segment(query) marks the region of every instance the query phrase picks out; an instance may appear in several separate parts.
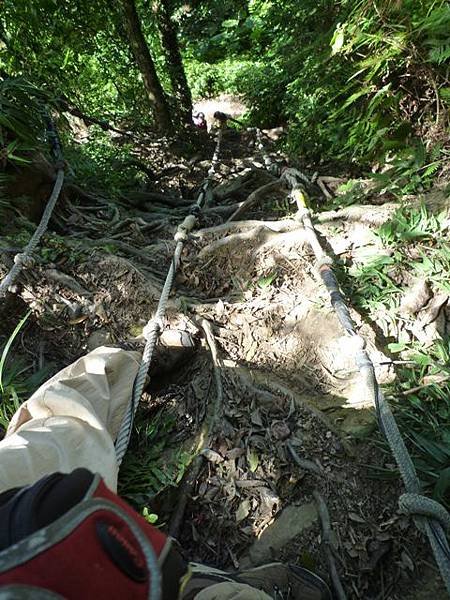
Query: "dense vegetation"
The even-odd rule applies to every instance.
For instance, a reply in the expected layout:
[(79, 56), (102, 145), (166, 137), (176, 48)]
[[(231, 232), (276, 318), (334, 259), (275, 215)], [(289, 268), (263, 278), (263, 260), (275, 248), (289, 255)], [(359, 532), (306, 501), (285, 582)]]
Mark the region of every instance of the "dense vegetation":
[[(248, 107), (247, 123), (268, 127), (286, 124), (288, 133), (284, 142), (287, 152), (312, 166), (321, 162), (356, 176), (368, 171), (380, 190), (388, 189), (396, 197), (423, 191), (448, 174), (450, 86), (450, 6), (446, 0), (340, 0), (208, 0), (204, 1), (136, 0), (4, 0), (0, 19), (0, 184), (8, 179), (8, 166), (23, 164), (35, 148), (44, 149), (45, 110), (60, 116), (59, 126), (66, 143), (68, 160), (77, 178), (85, 183), (94, 177), (114, 193), (124, 182), (110, 165), (127, 154), (127, 146), (113, 147), (104, 132), (109, 123), (120, 129), (157, 130), (162, 135), (185, 135), (194, 99), (229, 93), (241, 95)], [(427, 483), (432, 483), (441, 498), (449, 488), (449, 431), (441, 426), (449, 419), (448, 385), (430, 385), (409, 396), (404, 415)], [(397, 309), (399, 296), (391, 275), (394, 265), (410, 260), (410, 248), (418, 240), (430, 240), (441, 231), (430, 215), (399, 213), (397, 224), (380, 232), (387, 246), (397, 248), (387, 261), (348, 274), (353, 278), (349, 291), (361, 310), (372, 317), (379, 302)], [(413, 370), (405, 371), (406, 387), (414, 387), (428, 368), (437, 372), (449, 359), (448, 339), (424, 353), (415, 345)], [(418, 264), (433, 260), (426, 275), (448, 292), (449, 249), (442, 241), (424, 250)], [(72, 145), (63, 112), (86, 115), (95, 124), (87, 144)], [(349, 183), (347, 203), (355, 202), (360, 192)], [(0, 419), (6, 424), (11, 412), (4, 409)], [(8, 199), (0, 195), (0, 208)], [(12, 395), (15, 407), (19, 397)]]
[[(194, 98), (226, 92), (242, 93), (250, 108), (249, 120), (265, 126), (289, 123), (289, 148), (311, 159), (328, 159), (367, 165), (388, 155), (400, 161), (415, 160), (418, 169), (426, 167), (431, 152), (434, 161), (442, 156), (447, 138), (450, 85), (448, 78), (450, 6), (443, 0), (399, 0), (395, 2), (341, 1), (273, 2), (269, 0), (176, 3), (168, 0), (147, 3), (121, 0), (113, 3), (77, 1), (73, 3), (51, 0), (4, 2), (0, 24), (2, 76), (24, 76), (54, 101), (65, 99), (88, 114), (121, 122), (145, 124), (150, 122), (149, 103), (160, 127), (167, 128), (172, 120), (177, 127), (189, 109), (190, 95), (184, 74), (185, 70)], [(180, 48), (184, 59), (184, 71), (179, 52)]]

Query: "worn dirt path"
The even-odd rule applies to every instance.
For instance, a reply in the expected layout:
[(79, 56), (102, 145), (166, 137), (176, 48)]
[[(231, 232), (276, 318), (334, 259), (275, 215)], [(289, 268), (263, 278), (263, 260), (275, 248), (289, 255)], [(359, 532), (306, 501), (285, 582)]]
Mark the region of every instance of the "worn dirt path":
[[(322, 535), (312, 492), (319, 491), (329, 508), (339, 571), (350, 598), (381, 599), (419, 598), (414, 589), (427, 569), (427, 581), (436, 579), (427, 545), (410, 521), (396, 511), (401, 488), (393, 461), (374, 432), (376, 424), (370, 403), (363, 395), (349, 340), (343, 336), (326, 294), (314, 274), (312, 257), (284, 191), (278, 189), (263, 197), (235, 223), (223, 226), (224, 220), (251, 193), (275, 179), (264, 172), (251, 135), (228, 132), (213, 202), (201, 219), (200, 227), (187, 244), (166, 321), (166, 329), (189, 334), (195, 342), (195, 349), (181, 349), (175, 335), (160, 350), (155, 371), (137, 420), (138, 430), (122, 469), (121, 492), (137, 506), (157, 513), (163, 527), (169, 522), (180, 496), (179, 482), (192, 457), (192, 450), (215, 394), (212, 361), (201, 335), (200, 319), (210, 322), (219, 349), (224, 399), (205, 459), (189, 496), (179, 537), (192, 559), (231, 569), (277, 559), (291, 560), (326, 574)], [(194, 198), (195, 188), (206, 174), (212, 143), (205, 138), (204, 148), (193, 161), (175, 157), (157, 143), (147, 154), (140, 148), (140, 159), (174, 165), (148, 189), (116, 205), (107, 199), (79, 199), (77, 207), (67, 202), (60, 207), (55, 222), (60, 234), (46, 236), (46, 255), (35, 270), (26, 274), (18, 290), (21, 303), (34, 311), (22, 338), (23, 352), (55, 370), (97, 345), (119, 344), (127, 348), (142, 348), (141, 329), (154, 310), (173, 248), (172, 233), (187, 209), (180, 196)], [(322, 213), (318, 228), (330, 250), (339, 259), (363, 260), (380, 249), (374, 228), (389, 217), (396, 206), (374, 207), (371, 220), (364, 211)], [(353, 311), (353, 317), (367, 339), (381, 384), (396, 378), (391, 359), (384, 354), (383, 336), (376, 324)], [(172, 208), (150, 195), (160, 191), (178, 200)], [(313, 203), (318, 208), (323, 202), (321, 189), (312, 185)], [(247, 178), (236, 186), (229, 183), (244, 172)], [(286, 157), (273, 156), (282, 164)]]

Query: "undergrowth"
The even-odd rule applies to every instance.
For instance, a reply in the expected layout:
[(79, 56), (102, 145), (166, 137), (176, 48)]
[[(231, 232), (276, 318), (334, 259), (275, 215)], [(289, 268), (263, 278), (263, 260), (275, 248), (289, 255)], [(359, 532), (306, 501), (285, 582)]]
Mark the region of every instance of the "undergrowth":
[(10, 420), (22, 402), (26, 400), (45, 380), (48, 376), (50, 372), (50, 366), (33, 371), (33, 367), (26, 359), (20, 356), (14, 348), (17, 337), (25, 325), (30, 315), (29, 311), (17, 324), (14, 330), (6, 341), (5, 341), (1, 350), (0, 363), (0, 429), (6, 430)]
[(450, 293), (450, 247), (447, 241), (448, 224), (445, 213), (434, 215), (424, 205), (418, 208), (402, 207), (394, 214), (393, 218), (378, 229), (377, 233), (386, 251), (363, 263), (354, 264), (346, 270), (351, 279), (345, 290), (356, 306), (374, 322), (388, 341), (387, 348), (393, 356), (401, 358), (396, 380), (387, 390), (403, 434), (407, 441), (423, 484), (431, 488), (434, 497), (450, 506), (450, 338), (445, 331), (434, 341), (430, 340), (426, 346), (412, 334), (402, 328), (401, 302), (409, 281), (425, 280), (434, 293)]
[(175, 413), (161, 407), (158, 412), (150, 417), (142, 410), (137, 413), (134, 428), (134, 432), (129, 449), (125, 456), (121, 467), (119, 483), (119, 493), (139, 508), (144, 507), (157, 495), (167, 489), (178, 485), (193, 457), (189, 452), (184, 451), (174, 439), (177, 420)]

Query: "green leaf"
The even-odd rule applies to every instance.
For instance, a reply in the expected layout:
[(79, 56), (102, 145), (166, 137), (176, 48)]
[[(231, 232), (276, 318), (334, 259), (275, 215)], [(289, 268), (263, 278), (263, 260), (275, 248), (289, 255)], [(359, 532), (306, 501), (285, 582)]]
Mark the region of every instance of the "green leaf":
[(249, 465), (249, 466), (251, 472), (255, 472), (259, 465), (259, 458), (256, 452), (252, 449), (248, 449), (247, 454), (247, 458)]
[(226, 20), (222, 23), (222, 27), (228, 29), (237, 27), (239, 23), (238, 19), (230, 19)]
[(450, 489), (450, 466), (440, 471), (438, 479), (434, 487), (433, 493), (433, 497), (437, 500), (445, 505), (446, 503), (448, 493)]
[(150, 524), (155, 524), (158, 520), (158, 515), (154, 513), (150, 513), (148, 508), (144, 507), (142, 514), (142, 515), (146, 521)]
[(258, 281), (258, 286), (262, 289), (264, 289), (270, 286), (276, 278), (278, 273), (274, 272), (265, 277), (261, 277)]
[(341, 50), (344, 44), (345, 37), (343, 28), (339, 23), (335, 31), (332, 39), (330, 43), (332, 50), (332, 55), (338, 54)]
[(3, 378), (3, 373), (4, 367), (8, 353), (15, 338), (27, 320), (31, 313), (30, 310), (21, 320), (16, 326), (14, 330), (8, 340), (3, 350), (2, 355), (0, 361), (0, 388), (3, 394), (4, 393)]
[(397, 342), (395, 343), (389, 343), (388, 346), (389, 351), (393, 353), (398, 353), (403, 351), (409, 346), (404, 342)]

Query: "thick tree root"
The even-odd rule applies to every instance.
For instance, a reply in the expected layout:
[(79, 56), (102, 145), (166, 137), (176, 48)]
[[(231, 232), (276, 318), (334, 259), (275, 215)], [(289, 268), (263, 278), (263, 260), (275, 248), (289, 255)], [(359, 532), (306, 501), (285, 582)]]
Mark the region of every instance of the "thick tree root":
[[(229, 235), (223, 238), (210, 243), (200, 251), (199, 256), (201, 258), (225, 248), (229, 249), (240, 243), (258, 240), (259, 245), (268, 243), (281, 234), (294, 232), (298, 235), (302, 235), (303, 229), (297, 221), (291, 220), (283, 221), (245, 221), (233, 223), (226, 223), (222, 225), (197, 232), (196, 237), (202, 238), (209, 234), (215, 234), (225, 232), (232, 230), (238, 230), (238, 232)], [(243, 229), (247, 231), (239, 231)]]
[[(203, 331), (212, 357), (216, 387), (216, 394), (214, 402), (210, 403), (200, 437), (198, 451), (202, 450), (210, 446), (214, 435), (216, 426), (223, 406), (223, 389), (221, 373), (223, 368), (221, 360), (219, 356), (213, 332), (210, 323), (206, 319), (202, 319), (199, 324)], [(178, 537), (185, 511), (188, 499), (192, 494), (204, 462), (203, 454), (199, 454), (193, 461), (190, 471), (185, 479), (179, 494), (177, 506), (170, 521), (169, 530), (169, 534), (174, 538)]]
[(270, 194), (280, 194), (284, 189), (283, 185), (281, 181), (277, 180), (269, 183), (259, 188), (250, 194), (248, 198), (242, 204), (229, 218), (228, 221), (235, 221), (246, 211), (253, 206), (258, 203), (263, 201)]
[(326, 211), (316, 215), (315, 220), (319, 223), (325, 223), (340, 220), (363, 223), (374, 226), (379, 226), (389, 220), (394, 212), (399, 208), (399, 204), (395, 203), (387, 203), (380, 206), (369, 205), (371, 206), (361, 205), (355, 205), (343, 208), (339, 210)]

